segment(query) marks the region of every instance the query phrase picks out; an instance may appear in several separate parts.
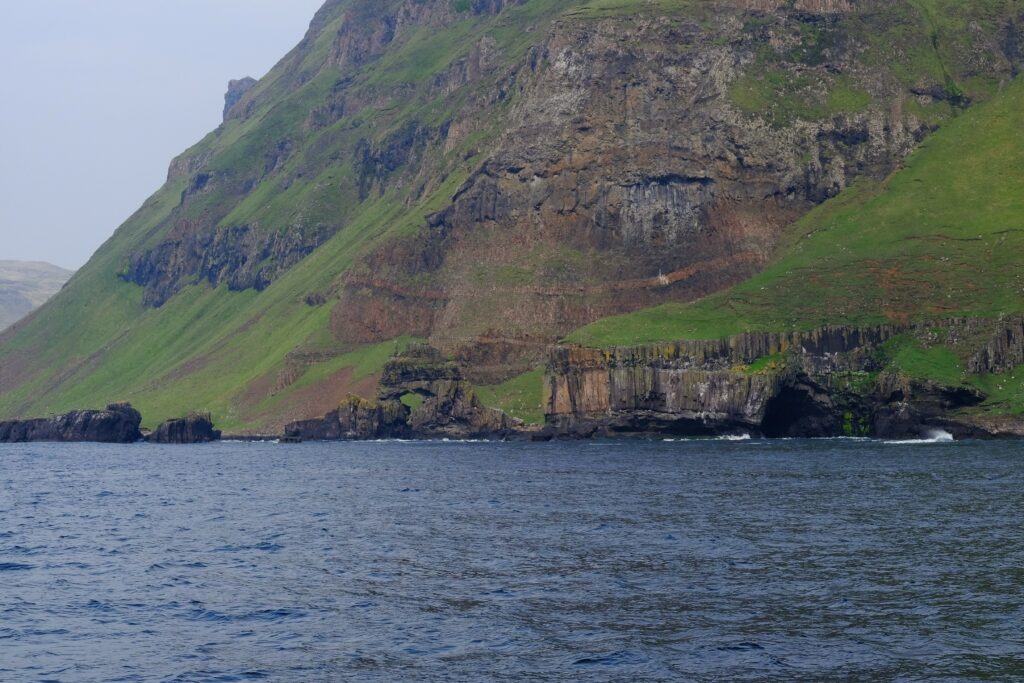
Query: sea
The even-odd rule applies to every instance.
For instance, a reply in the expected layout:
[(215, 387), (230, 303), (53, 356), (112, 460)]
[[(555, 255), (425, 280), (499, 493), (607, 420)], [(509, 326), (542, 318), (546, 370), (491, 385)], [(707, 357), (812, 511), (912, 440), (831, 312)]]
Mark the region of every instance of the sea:
[(939, 436), (921, 442), (705, 440), (524, 443), (421, 442), (341, 443), (223, 443), (190, 447), (37, 444), (0, 446), (0, 682), (468, 681), (1024, 681), (1024, 443), (951, 442)]

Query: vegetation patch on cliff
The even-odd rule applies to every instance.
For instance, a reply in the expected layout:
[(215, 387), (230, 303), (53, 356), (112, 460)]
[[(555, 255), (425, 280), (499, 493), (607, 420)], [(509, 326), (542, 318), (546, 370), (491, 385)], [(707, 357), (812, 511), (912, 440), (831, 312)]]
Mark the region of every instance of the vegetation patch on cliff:
[(481, 386), (476, 388), (476, 394), (486, 406), (502, 410), (509, 415), (531, 425), (544, 424), (544, 415), (541, 392), (544, 369), (539, 368), (513, 378), (499, 385)]
[(864, 182), (819, 207), (789, 228), (773, 264), (746, 282), (692, 304), (670, 304), (596, 322), (568, 335), (568, 341), (591, 346), (633, 345), (679, 339), (714, 339), (754, 330), (807, 330), (827, 324), (863, 325), (936, 319), (956, 315), (991, 318), (1024, 311), (1024, 275), (1019, 266), (1019, 255), (1024, 249), (1024, 195), (1020, 191), (1020, 180), (1024, 175), (1024, 147), (1017, 143), (1024, 123), (1024, 83), (1015, 80), (993, 101), (973, 109), (941, 128), (893, 175), (881, 183)]

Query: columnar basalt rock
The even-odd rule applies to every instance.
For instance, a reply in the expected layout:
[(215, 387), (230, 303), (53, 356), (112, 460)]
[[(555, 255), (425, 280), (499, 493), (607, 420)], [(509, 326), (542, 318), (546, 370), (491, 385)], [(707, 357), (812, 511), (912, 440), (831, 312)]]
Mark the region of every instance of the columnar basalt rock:
[[(836, 326), (789, 334), (751, 333), (716, 341), (698, 341), (605, 350), (558, 346), (551, 351), (544, 386), (548, 433), (568, 435), (663, 434), (709, 435), (742, 432), (773, 437), (871, 436), (905, 438), (921, 436), (938, 427), (964, 436), (995, 435), (975, 420), (950, 415), (956, 410), (981, 404), (986, 397), (974, 387), (912, 380), (886, 369), (878, 349), (899, 334), (922, 340), (941, 331), (945, 338), (971, 338), (994, 326), (993, 321), (952, 320), (940, 323), (901, 326), (855, 327)], [(996, 338), (1013, 340), (1016, 326), (999, 323)]]

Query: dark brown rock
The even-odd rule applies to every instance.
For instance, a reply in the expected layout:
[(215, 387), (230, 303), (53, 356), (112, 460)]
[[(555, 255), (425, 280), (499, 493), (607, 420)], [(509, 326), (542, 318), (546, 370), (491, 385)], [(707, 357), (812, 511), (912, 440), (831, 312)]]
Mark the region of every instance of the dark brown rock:
[(285, 439), (306, 441), (359, 440), (409, 438), (411, 434), (407, 421), (409, 409), (398, 401), (369, 401), (356, 396), (350, 396), (337, 410), (327, 414), (324, 418), (294, 422), (287, 425), (284, 434)]
[(221, 432), (215, 429), (210, 414), (206, 413), (193, 413), (185, 417), (168, 420), (159, 425), (155, 431), (146, 438), (150, 443), (170, 444), (191, 444), (206, 443), (220, 440)]
[(141, 421), (141, 414), (128, 403), (110, 404), (105, 410), (83, 410), (46, 418), (0, 422), (0, 443), (47, 442), (89, 442), (112, 443), (133, 443), (143, 438), (139, 428)]
[(313, 440), (359, 440), (404, 438), (501, 439), (515, 435), (523, 425), (501, 411), (484, 406), (475, 393), (471, 384), (464, 380), (460, 366), (429, 345), (413, 345), (407, 351), (392, 358), (385, 367), (379, 386), (377, 400), (371, 401), (352, 396), (337, 410), (320, 419), (295, 422), (286, 427), (284, 437), (290, 439)]

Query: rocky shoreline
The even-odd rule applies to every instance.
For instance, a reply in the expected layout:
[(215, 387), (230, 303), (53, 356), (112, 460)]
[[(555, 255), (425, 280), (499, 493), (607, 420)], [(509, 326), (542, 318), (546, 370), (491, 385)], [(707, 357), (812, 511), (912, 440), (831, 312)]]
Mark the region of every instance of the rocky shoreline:
[[(955, 351), (968, 375), (1005, 374), (1024, 363), (1024, 318), (997, 320), (956, 319), (919, 325), (835, 326), (794, 333), (749, 333), (721, 340), (679, 342), (607, 349), (561, 346), (550, 349), (543, 383), (544, 426), (529, 425), (481, 402), (458, 362), (427, 345), (417, 344), (393, 357), (385, 366), (375, 400), (352, 396), (322, 418), (291, 422), (280, 435), (258, 437), (286, 442), (403, 439), (551, 440), (555, 439), (703, 437), (799, 438), (860, 437), (887, 439), (923, 439), (944, 431), (957, 439), (1024, 438), (1024, 419), (1013, 416), (990, 416), (978, 409), (989, 397), (966, 381), (956, 383), (914, 378), (904, 373), (887, 358), (893, 344), (938, 345)], [(165, 422), (150, 434), (140, 432), (141, 415), (128, 404), (120, 403), (101, 411), (79, 411), (42, 419), (0, 422), (0, 442), (44, 441), (187, 444), (212, 442), (222, 439), (209, 414), (197, 413)]]
[(113, 403), (104, 410), (83, 410), (41, 418), (0, 422), (0, 443), (56, 442), (61, 443), (87, 442), (117, 444), (131, 444), (143, 441), (158, 444), (196, 444), (221, 440), (221, 431), (214, 429), (210, 414), (192, 413), (185, 417), (165, 421), (149, 434), (141, 429), (142, 415), (128, 403)]
[(909, 343), (934, 345), (937, 338), (966, 358), (965, 371), (974, 374), (1006, 372), (1024, 363), (1024, 318), (1001, 320), (956, 319), (916, 325), (834, 326), (794, 333), (749, 333), (721, 340), (684, 342), (607, 349), (561, 346), (550, 350), (544, 378), (545, 425), (534, 428), (480, 403), (457, 365), (429, 347), (419, 346), (392, 359), (385, 370), (376, 402), (353, 397), (323, 419), (291, 423), (284, 436), (293, 440), (359, 440), (400, 438), (519, 439), (753, 436), (763, 438), (868, 437), (886, 439), (921, 439), (942, 431), (958, 439), (1024, 438), (1024, 420), (1012, 417), (993, 419), (969, 412), (986, 401), (987, 396), (974, 386), (916, 379), (893, 368), (885, 358), (887, 345), (899, 339)]
[(914, 344), (929, 344), (941, 337), (947, 347), (957, 347), (967, 358), (967, 372), (979, 374), (1007, 371), (1024, 362), (1024, 327), (1021, 320), (987, 321), (959, 319), (919, 325), (888, 325), (868, 327), (828, 327), (792, 334), (750, 333), (717, 341), (684, 342), (607, 350), (565, 346), (552, 351), (545, 378), (545, 436), (724, 436), (741, 434), (770, 438), (868, 437), (886, 439), (920, 439), (942, 430), (957, 438), (1018, 438), (1024, 436), (1024, 421), (1016, 419), (989, 420), (970, 411), (986, 401), (986, 395), (973, 386), (912, 378), (886, 361), (886, 345), (899, 340)]

